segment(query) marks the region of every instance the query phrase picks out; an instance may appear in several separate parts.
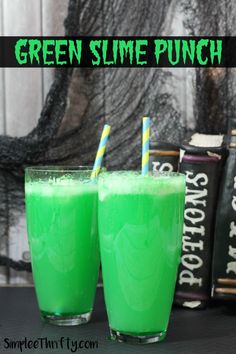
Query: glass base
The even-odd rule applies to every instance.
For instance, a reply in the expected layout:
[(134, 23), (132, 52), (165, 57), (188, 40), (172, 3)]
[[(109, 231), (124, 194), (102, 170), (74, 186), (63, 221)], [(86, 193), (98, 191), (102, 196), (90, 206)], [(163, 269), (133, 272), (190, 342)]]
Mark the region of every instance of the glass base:
[(83, 314), (67, 316), (50, 314), (45, 312), (41, 311), (41, 316), (43, 320), (47, 323), (59, 326), (75, 326), (88, 323), (90, 321), (92, 312), (90, 312)]
[(133, 344), (149, 344), (158, 342), (164, 340), (166, 335), (166, 331), (160, 332), (154, 334), (148, 335), (132, 335), (128, 334), (118, 331), (114, 330), (110, 328), (110, 338), (119, 342), (125, 342)]

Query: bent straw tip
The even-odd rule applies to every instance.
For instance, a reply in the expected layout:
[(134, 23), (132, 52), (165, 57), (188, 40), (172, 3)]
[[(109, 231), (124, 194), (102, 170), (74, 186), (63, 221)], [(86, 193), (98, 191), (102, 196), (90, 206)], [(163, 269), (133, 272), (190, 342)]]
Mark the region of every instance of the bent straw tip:
[(109, 129), (110, 131), (111, 127), (109, 124), (108, 124), (105, 124), (103, 129)]

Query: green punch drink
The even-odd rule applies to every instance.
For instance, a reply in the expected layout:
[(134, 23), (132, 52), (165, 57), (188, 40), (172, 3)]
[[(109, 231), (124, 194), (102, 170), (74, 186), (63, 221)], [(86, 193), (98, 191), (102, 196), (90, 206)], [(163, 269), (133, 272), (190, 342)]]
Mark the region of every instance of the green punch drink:
[(99, 268), (99, 257), (97, 223), (97, 183), (90, 179), (91, 171), (83, 168), (69, 169), (44, 167), (42, 168), (30, 168), (26, 169), (25, 189), (28, 236), (31, 254), (34, 280), (40, 311), (43, 318), (50, 323), (61, 325), (75, 325), (87, 322), (90, 318), (93, 307)]
[(185, 186), (185, 176), (178, 174), (161, 174), (142, 176), (135, 172), (115, 172), (102, 174), (99, 180), (99, 224), (100, 246), (105, 298), (112, 338), (122, 341), (129, 341), (141, 343), (155, 342), (164, 339), (168, 324), (173, 298), (178, 266), (180, 261), (183, 221)]

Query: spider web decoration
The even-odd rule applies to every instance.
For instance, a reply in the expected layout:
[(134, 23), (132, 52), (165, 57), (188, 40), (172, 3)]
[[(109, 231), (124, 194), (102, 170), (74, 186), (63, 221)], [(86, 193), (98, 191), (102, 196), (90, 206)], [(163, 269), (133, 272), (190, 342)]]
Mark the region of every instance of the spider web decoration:
[[(141, 152), (141, 118), (145, 115), (152, 117), (152, 141), (157, 139), (179, 144), (190, 128), (188, 118), (180, 107), (179, 98), (178, 81), (170, 70), (147, 68), (60, 68), (55, 70), (55, 78), (49, 92), (36, 127), (26, 136), (18, 138), (0, 135), (0, 241), (2, 245), (8, 242), (9, 228), (17, 222), (17, 215), (24, 210), (24, 194), (23, 190), (24, 168), (29, 165), (46, 164), (70, 164), (91, 165), (94, 159), (101, 131), (104, 123), (109, 123), (112, 127), (105, 163), (108, 169), (127, 169), (140, 168)], [(203, 33), (207, 25), (208, 35), (219, 34), (219, 28), (226, 28), (226, 1), (202, 2), (198, 1), (156, 0), (139, 1), (129, 0), (125, 1), (119, 0), (70, 0), (68, 6), (68, 14), (65, 20), (65, 35), (70, 36), (119, 36), (137, 35), (142, 36), (161, 36), (175, 11), (184, 12), (186, 19), (185, 27), (194, 33)], [(228, 112), (234, 113), (235, 109), (228, 108), (229, 86), (228, 71), (223, 69), (220, 73), (213, 69), (198, 69), (193, 79), (194, 103), (194, 124), (197, 130), (210, 133), (226, 131)], [(19, 270), (30, 270), (30, 265), (22, 261), (18, 262), (6, 256), (0, 256), (0, 264)], [(224, 16), (217, 28), (211, 25), (219, 18), (223, 10)]]

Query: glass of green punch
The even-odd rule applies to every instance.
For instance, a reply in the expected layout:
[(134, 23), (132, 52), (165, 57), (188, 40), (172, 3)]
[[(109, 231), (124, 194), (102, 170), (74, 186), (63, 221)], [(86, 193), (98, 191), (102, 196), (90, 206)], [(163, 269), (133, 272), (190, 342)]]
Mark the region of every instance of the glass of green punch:
[(99, 268), (99, 256), (97, 222), (97, 182), (90, 178), (92, 169), (85, 167), (70, 168), (66, 167), (32, 167), (26, 169), (25, 179), (26, 212), (27, 220), (28, 236), (31, 254), (34, 282), (41, 315), (45, 321), (58, 325), (77, 325), (89, 321), (93, 307)]
[(183, 217), (185, 190), (185, 176), (175, 173), (159, 173), (142, 176), (137, 172), (129, 172), (109, 172), (101, 174), (98, 184), (99, 196), (98, 212), (101, 259), (106, 307), (107, 307), (111, 338), (120, 341), (129, 341), (135, 343), (152, 343), (165, 339), (173, 298), (178, 266), (180, 261), (183, 223)]

